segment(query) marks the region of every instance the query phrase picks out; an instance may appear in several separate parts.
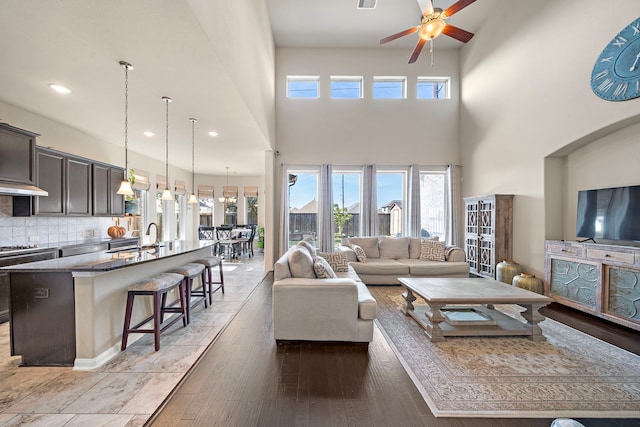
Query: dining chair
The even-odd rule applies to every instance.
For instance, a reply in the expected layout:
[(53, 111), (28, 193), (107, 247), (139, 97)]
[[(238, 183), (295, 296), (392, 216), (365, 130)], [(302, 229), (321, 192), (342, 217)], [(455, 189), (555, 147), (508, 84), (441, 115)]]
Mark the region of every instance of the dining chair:
[(222, 226), (216, 228), (216, 235), (218, 242), (218, 254), (225, 257), (228, 252), (229, 258), (232, 259), (236, 257), (237, 249), (240, 244), (238, 240), (232, 238), (232, 227), (226, 227)]

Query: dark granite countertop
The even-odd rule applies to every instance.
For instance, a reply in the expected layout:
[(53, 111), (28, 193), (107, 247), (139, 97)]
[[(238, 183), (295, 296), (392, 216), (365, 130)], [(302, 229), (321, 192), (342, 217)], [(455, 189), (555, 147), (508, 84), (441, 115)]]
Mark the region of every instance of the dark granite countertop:
[(21, 264), (0, 268), (0, 270), (11, 272), (66, 272), (93, 272), (108, 271), (174, 256), (213, 246), (214, 241), (188, 241), (178, 240), (176, 241), (161, 242), (159, 247), (142, 247), (141, 249), (133, 248), (128, 249), (124, 248), (73, 256)]

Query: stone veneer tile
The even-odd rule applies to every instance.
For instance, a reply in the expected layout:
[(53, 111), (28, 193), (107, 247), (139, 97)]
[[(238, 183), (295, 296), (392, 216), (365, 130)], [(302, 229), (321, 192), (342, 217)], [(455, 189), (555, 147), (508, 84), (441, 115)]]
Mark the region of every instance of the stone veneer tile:
[(95, 427), (124, 427), (129, 425), (129, 423), (133, 417), (132, 415), (108, 414), (80, 414), (75, 416), (63, 427), (84, 427), (88, 426)]
[(66, 423), (73, 418), (73, 414), (23, 414), (19, 415), (16, 415), (1, 426), (6, 427), (16, 427), (20, 426), (37, 427), (61, 427), (67, 425)]
[(155, 373), (148, 383), (118, 412), (121, 414), (147, 414), (151, 415), (162, 403), (166, 397), (177, 385), (183, 376), (183, 373)]
[(152, 379), (153, 375), (145, 373), (110, 373), (101, 381), (82, 395), (82, 396), (62, 411), (63, 413), (82, 414), (111, 414), (118, 413), (138, 392), (142, 388)]

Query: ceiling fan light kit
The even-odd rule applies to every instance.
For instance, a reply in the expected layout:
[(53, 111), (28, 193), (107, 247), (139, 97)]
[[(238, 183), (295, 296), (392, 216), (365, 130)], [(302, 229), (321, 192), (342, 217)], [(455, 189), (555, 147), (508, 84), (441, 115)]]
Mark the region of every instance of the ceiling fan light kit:
[(409, 60), (409, 64), (416, 62), (426, 41), (430, 41), (431, 63), (433, 67), (433, 40), (441, 34), (444, 34), (466, 44), (473, 37), (472, 33), (449, 24), (445, 20), (477, 0), (459, 0), (444, 11), (440, 8), (433, 8), (433, 3), (429, 0), (422, 12), (420, 25), (381, 39), (379, 44), (384, 44), (410, 34), (418, 32), (419, 39)]

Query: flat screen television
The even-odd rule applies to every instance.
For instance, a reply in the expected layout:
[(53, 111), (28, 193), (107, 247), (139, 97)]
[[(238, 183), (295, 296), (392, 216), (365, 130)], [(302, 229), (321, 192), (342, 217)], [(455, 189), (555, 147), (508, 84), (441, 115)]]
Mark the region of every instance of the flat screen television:
[(640, 241), (640, 185), (633, 186), (588, 190), (583, 190), (578, 193), (576, 236), (584, 238), (626, 241)]

